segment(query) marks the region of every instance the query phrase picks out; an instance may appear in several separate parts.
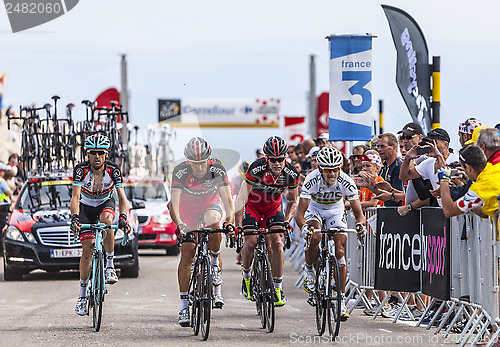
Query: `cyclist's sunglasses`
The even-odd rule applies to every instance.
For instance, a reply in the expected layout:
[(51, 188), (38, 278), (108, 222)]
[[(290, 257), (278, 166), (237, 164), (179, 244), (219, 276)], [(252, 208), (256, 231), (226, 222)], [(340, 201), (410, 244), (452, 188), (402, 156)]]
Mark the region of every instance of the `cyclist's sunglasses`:
[(340, 167), (337, 167), (333, 168), (321, 168), (322, 171), (328, 174), (332, 172), (337, 173), (340, 171)]
[(279, 162), (281, 163), (282, 162), (286, 159), (285, 157), (281, 157), (273, 158), (268, 157), (267, 159), (272, 163)]
[(95, 156), (96, 155), (102, 156), (106, 154), (107, 152), (103, 150), (89, 150), (88, 153)]

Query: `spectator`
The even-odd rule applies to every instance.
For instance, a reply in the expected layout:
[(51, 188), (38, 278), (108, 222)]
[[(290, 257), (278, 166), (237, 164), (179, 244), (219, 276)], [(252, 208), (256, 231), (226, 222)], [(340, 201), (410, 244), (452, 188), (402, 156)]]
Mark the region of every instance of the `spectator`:
[(329, 134), (327, 133), (323, 133), (316, 139), (315, 140), (316, 146), (317, 146), (321, 149), (324, 147), (328, 146), (329, 142)]
[(319, 165), (316, 160), (316, 157), (320, 149), (319, 147), (315, 147), (311, 148), (307, 156), (311, 168), (308, 170), (308, 174), (319, 167)]
[[(431, 199), (437, 205), (436, 199), (430, 193), (432, 186), (429, 180), (425, 180), (421, 178), (405, 181), (405, 205), (398, 207), (398, 213), (402, 216), (406, 215), (411, 209), (415, 209), (432, 204), (431, 203)], [(423, 132), (421, 126), (417, 123), (412, 122), (405, 125), (401, 131), (399, 131), (401, 142), (404, 148), (404, 156), (406, 156), (407, 152), (421, 141), (423, 137)], [(413, 167), (428, 158), (427, 156), (423, 155), (415, 160), (410, 160), (410, 165)]]
[(471, 140), (474, 130), (478, 127), (482, 127), (482, 123), (478, 120), (472, 117), (473, 118), (469, 118), (464, 122), (459, 125), (459, 140), (462, 147), (465, 146), (466, 142), (470, 140)]
[(498, 206), (497, 196), (500, 191), (500, 165), (489, 165), (486, 157), (483, 151), (477, 146), (466, 146), (460, 150), (459, 155), (461, 165), (465, 168), (465, 172), (470, 179), (474, 182), (465, 195), (456, 201), (452, 201), (449, 191), (449, 186), (451, 178), (451, 169), (445, 167), (438, 169), (438, 176), (440, 181), (443, 212), (448, 218), (465, 213), (471, 210), (483, 218), (489, 217), (493, 218)]
[(289, 146), (287, 152), (288, 157), (290, 160), (292, 162), (297, 159), (297, 158), (296, 154), (294, 150), (295, 146)]
[(14, 176), (16, 176), (18, 172), (18, 168), (19, 160), (18, 162), (19, 157), (18, 155), (14, 153), (15, 154), (11, 154), (8, 159), (8, 166), (11, 166), (7, 169), (14, 171)]
[[(441, 128), (437, 128), (428, 132), (427, 136), (425, 139), (425, 144), (414, 146), (406, 155), (402, 164), (400, 172), (400, 178), (403, 180), (411, 180), (420, 177), (425, 179), (429, 179), (433, 189), (436, 189), (439, 185), (436, 170), (458, 160), (458, 155), (452, 153), (449, 147), (450, 138), (447, 132)], [(411, 160), (420, 157), (417, 153), (418, 148), (429, 148), (429, 158), (423, 161), (416, 166), (412, 167)], [(440, 199), (437, 199), (438, 204), (441, 205)]]
[(256, 158), (259, 159), (265, 156), (262, 150), (263, 149), (257, 149), (256, 152)]
[(8, 185), (11, 191), (14, 192), (16, 189), (16, 184), (14, 181), (14, 171), (9, 168), (11, 168), (8, 164), (7, 167), (7, 171), (6, 169), (3, 178)]
[(363, 209), (370, 207), (384, 206), (383, 202), (375, 198), (375, 195), (371, 189), (374, 189), (375, 182), (382, 182), (383, 178), (378, 175), (382, 166), (382, 162), (377, 152), (371, 150), (364, 154), (360, 155), (360, 159), (362, 163), (362, 170), (354, 180), (359, 188), (361, 205)]
[[(304, 155), (309, 154), (309, 153), (311, 149), (312, 148), (316, 146), (315, 141), (312, 139), (306, 139), (308, 140), (304, 140), (301, 144)], [(306, 160), (309, 158), (304, 158), (304, 161), (301, 161), (303, 170), (302, 173), (306, 176), (309, 171), (311, 168), (311, 164), (309, 160)]]
[(399, 147), (399, 151), (403, 159), (407, 152), (407, 151), (404, 146), (403, 139), (404, 135), (399, 135), (398, 138)]
[(476, 127), (473, 132), (471, 137), (470, 140), (466, 141), (464, 145), (464, 146), (467, 145), (476, 144), (481, 130), (486, 129), (488, 128), (484, 126), (479, 126), (481, 127)]
[(349, 158), (350, 161), (352, 161), (352, 169), (350, 166), (350, 170), (352, 174), (357, 175), (362, 169), (362, 163), (360, 157), (360, 155), (364, 154), (367, 149), (368, 151), (368, 146), (364, 145), (358, 145), (353, 148), (353, 153)]
[[(377, 142), (377, 150), (384, 165), (381, 170), (380, 175), (384, 180), (386, 182), (381, 182), (375, 187), (379, 189), (374, 191), (381, 200), (384, 200), (384, 206), (401, 206), (401, 198), (404, 194), (403, 189), (403, 183), (399, 176), (400, 176), (401, 160), (397, 154), (397, 139), (392, 133), (386, 133), (379, 136)], [(380, 185), (380, 183), (385, 183), (387, 184)]]
[(301, 143), (299, 143), (294, 147), (294, 151), (296, 158), (297, 161), (301, 163), (302, 163), (306, 160), (304, 151), (303, 150)]
[(486, 156), (487, 160), (491, 165), (495, 165), (500, 163), (500, 133), (498, 129), (494, 128), (487, 128), (480, 131), (477, 142), (477, 146), (481, 148)]

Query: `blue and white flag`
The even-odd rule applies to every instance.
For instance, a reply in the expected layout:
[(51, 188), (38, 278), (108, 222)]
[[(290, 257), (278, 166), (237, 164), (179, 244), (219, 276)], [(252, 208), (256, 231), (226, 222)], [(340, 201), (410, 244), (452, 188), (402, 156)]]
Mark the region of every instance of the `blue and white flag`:
[(372, 137), (372, 127), (373, 123), (372, 116), (372, 35), (333, 35), (329, 37), (330, 55), (330, 93), (329, 116), (329, 135), (331, 141), (369, 141)]

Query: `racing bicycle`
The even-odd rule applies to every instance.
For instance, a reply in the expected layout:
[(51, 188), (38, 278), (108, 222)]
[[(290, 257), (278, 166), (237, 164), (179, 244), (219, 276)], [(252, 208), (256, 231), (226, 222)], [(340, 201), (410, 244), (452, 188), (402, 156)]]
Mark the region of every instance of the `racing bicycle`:
[[(336, 280), (340, 278), (339, 265), (338, 260), (335, 255), (335, 248), (334, 235), (338, 233), (359, 233), (354, 229), (349, 229), (336, 227), (328, 229), (314, 229), (313, 233), (322, 233), (322, 238), (320, 244), (320, 250), (315, 265), (315, 271), (316, 275), (314, 292), (311, 296), (308, 302), (315, 306), (316, 312), (316, 322), (318, 333), (321, 336), (325, 331), (327, 325), (330, 336), (333, 340), (338, 335), (341, 321), (341, 308), (342, 294), (340, 286)], [(307, 235), (305, 249), (309, 248), (310, 237)], [(358, 239), (361, 248), (362, 241)]]
[[(91, 262), (91, 267), (88, 281), (89, 285), (87, 288), (88, 306), (88, 313), (92, 308), (93, 328), (97, 333), (100, 330), (102, 318), (102, 308), (106, 293), (104, 253), (103, 250), (103, 241), (106, 236), (107, 231), (110, 229), (114, 230), (119, 229), (119, 225), (108, 225), (101, 223), (95, 224), (81, 224), (80, 231), (91, 230), (95, 236), (94, 250)], [(122, 244), (120, 245), (125, 246), (128, 239), (127, 234), (124, 234)], [(76, 243), (77, 235), (75, 232), (74, 244)]]
[[(244, 231), (244, 236), (253, 235), (258, 235), (251, 275), (252, 300), (255, 301), (257, 313), (260, 317), (262, 329), (266, 328), (268, 332), (273, 332), (275, 325), (275, 304), (278, 300), (274, 284), (266, 243), (266, 235), (278, 233), (279, 234), (284, 233), (284, 244), (286, 248), (290, 248), (290, 244), (289, 227), (285, 227), (285, 230), (281, 229), (271, 229), (261, 228), (254, 231)], [(242, 237), (239, 237), (237, 250), (238, 254), (242, 247)]]
[(193, 265), (189, 288), (189, 300), (192, 307), (191, 318), (191, 326), (193, 327), (194, 335), (198, 335), (201, 327), (202, 338), (205, 342), (209, 337), (211, 313), (214, 303), (212, 272), (208, 247), (209, 235), (215, 233), (226, 233), (226, 246), (234, 247), (234, 238), (231, 234), (234, 230), (233, 226), (229, 224), (225, 224), (223, 229), (218, 229), (202, 228), (191, 231), (198, 234), (198, 244), (196, 258)]

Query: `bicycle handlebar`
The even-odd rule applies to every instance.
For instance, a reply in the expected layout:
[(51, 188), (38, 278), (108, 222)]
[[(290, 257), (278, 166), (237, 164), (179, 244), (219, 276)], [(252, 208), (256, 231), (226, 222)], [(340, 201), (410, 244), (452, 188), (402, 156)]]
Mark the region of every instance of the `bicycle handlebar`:
[[(121, 228), (117, 225), (107, 225), (103, 223), (98, 223), (94, 224), (81, 224), (80, 229), (81, 230), (86, 230), (101, 229), (105, 230), (106, 229), (110, 229), (117, 230)], [(126, 236), (129, 234), (124, 233), (123, 239), (121, 243), (122, 247), (126, 245), (128, 241), (128, 237)], [(76, 243), (77, 237), (77, 233), (74, 233), (74, 238), (73, 243)]]
[[(359, 235), (357, 230), (356, 229), (352, 229), (344, 228), (336, 227), (338, 228), (322, 229), (313, 229), (312, 232), (315, 233), (319, 233), (333, 235), (339, 233), (349, 233), (356, 234), (358, 237), (358, 249), (361, 249), (363, 245), (363, 235)], [(306, 242), (304, 246), (304, 250), (306, 251), (309, 249), (310, 243), (310, 235), (307, 235), (305, 239)]]

